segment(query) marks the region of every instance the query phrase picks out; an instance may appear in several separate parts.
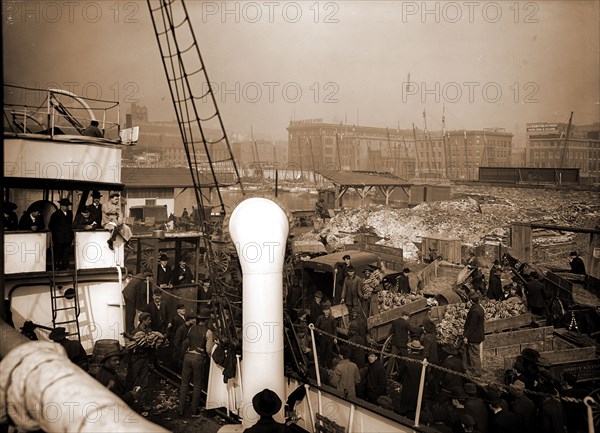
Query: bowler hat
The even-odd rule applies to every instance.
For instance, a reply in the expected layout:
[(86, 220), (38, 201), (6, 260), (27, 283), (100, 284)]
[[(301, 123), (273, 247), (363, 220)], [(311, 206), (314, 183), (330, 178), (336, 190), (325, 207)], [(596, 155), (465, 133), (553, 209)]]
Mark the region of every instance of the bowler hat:
[(176, 306), (176, 308), (177, 310), (185, 308), (185, 305), (182, 303), (178, 303)]
[(187, 312), (185, 315), (185, 321), (195, 320), (197, 318), (196, 314), (195, 314), (191, 312)]
[(261, 416), (271, 416), (277, 413), (280, 409), (282, 405), (282, 401), (276, 393), (269, 389), (265, 389), (258, 393), (253, 397), (252, 401), (253, 407), (257, 413)]
[(571, 251), (573, 252), (570, 252), (569, 256), (577, 256), (577, 252), (575, 251)]
[(469, 295), (468, 299), (471, 301), (475, 302), (479, 301), (479, 295), (476, 293), (474, 292), (470, 294)]
[(90, 212), (90, 208), (86, 205), (85, 205), (81, 207), (80, 212), (83, 213), (88, 213)]
[(524, 348), (521, 353), (521, 355), (524, 359), (528, 361), (535, 362), (539, 359), (541, 355), (540, 354), (537, 350), (530, 348)]
[(475, 384), (470, 382), (464, 384), (464, 390), (466, 394), (471, 395), (476, 395), (477, 393), (477, 388)]
[(168, 255), (165, 253), (161, 253), (159, 257), (159, 261), (168, 261), (169, 259)]
[(14, 211), (18, 207), (15, 203), (11, 202), (4, 202), (3, 207), (5, 211)]
[(393, 401), (389, 396), (383, 395), (379, 397), (378, 396), (377, 401), (378, 405), (385, 409), (391, 409), (393, 404)]
[(351, 256), (347, 254), (343, 256), (342, 259), (344, 260), (348, 259), (349, 261), (351, 258)]
[(72, 202), (67, 198), (62, 198), (57, 202), (61, 205), (67, 206), (72, 205)]
[(516, 380), (514, 383), (510, 384), (508, 389), (511, 393), (515, 394), (519, 394), (523, 392), (525, 388), (525, 384), (524, 382), (520, 380)]
[(93, 126), (98, 126), (99, 124), (100, 123), (96, 120), (91, 120), (90, 124)]
[(66, 338), (67, 336), (66, 329), (63, 327), (57, 327), (51, 331), (49, 335), (49, 339), (56, 342), (60, 341)]
[(324, 310), (328, 309), (329, 311), (331, 308), (331, 303), (329, 301), (325, 301), (327, 302), (323, 303), (322, 308)]
[(405, 273), (409, 273), (411, 272), (409, 268), (407, 267), (405, 267), (402, 272)]
[(319, 290), (314, 293), (314, 297), (321, 297), (322, 299), (323, 295), (322, 291)]
[(91, 196), (93, 198), (98, 198), (102, 197), (102, 194), (97, 190), (93, 190)]
[(209, 319), (211, 315), (211, 310), (208, 308), (201, 308), (197, 317), (197, 318), (202, 320)]

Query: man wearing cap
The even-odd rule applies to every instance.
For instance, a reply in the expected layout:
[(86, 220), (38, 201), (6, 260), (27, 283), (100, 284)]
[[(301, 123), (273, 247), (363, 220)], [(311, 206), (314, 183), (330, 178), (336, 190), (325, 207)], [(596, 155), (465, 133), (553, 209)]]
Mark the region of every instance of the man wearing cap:
[(478, 377), (481, 376), (481, 343), (485, 340), (484, 319), (485, 314), (483, 309), (479, 304), (479, 296), (475, 293), (469, 294), (469, 302), (471, 305), (466, 318), (464, 326), (463, 340), (465, 345), (465, 357), (463, 361), (465, 372)]
[(94, 230), (96, 227), (96, 223), (91, 216), (89, 206), (85, 205), (81, 207), (79, 214), (78, 212), (73, 222), (73, 228), (76, 230)]
[(19, 221), (18, 228), (20, 230), (25, 230), (35, 232), (40, 232), (44, 230), (45, 226), (44, 220), (40, 210), (38, 207), (31, 207), (28, 211), (24, 212), (22, 216)]
[(360, 304), (360, 298), (363, 279), (357, 276), (356, 275), (354, 267), (350, 265), (347, 268), (347, 276), (344, 280), (342, 288), (340, 303), (347, 305), (349, 311), (351, 311), (354, 307), (358, 307)]
[(324, 335), (318, 332), (317, 333), (317, 350), (319, 361), (325, 368), (330, 369), (332, 368), (333, 353), (334, 346), (337, 342), (335, 338), (337, 334), (337, 327), (335, 319), (331, 314), (331, 305), (328, 301), (323, 304), (323, 312), (321, 316), (319, 316), (315, 324), (316, 329), (333, 335), (333, 337), (329, 335)]
[(183, 365), (179, 398), (179, 407), (178, 412), (181, 417), (184, 413), (186, 398), (190, 380), (192, 379), (194, 387), (192, 397), (192, 417), (199, 417), (201, 391), (204, 383), (204, 370), (205, 362), (208, 362), (207, 357), (210, 353), (214, 344), (212, 333), (205, 322), (210, 318), (210, 310), (203, 307), (198, 315), (198, 324), (190, 326), (183, 348), (185, 352), (183, 360)]
[(7, 231), (17, 230), (18, 226), (18, 219), (17, 215), (15, 211), (17, 209), (17, 205), (15, 203), (6, 201), (2, 203), (2, 207), (3, 215), (2, 217), (3, 221), (3, 229)]
[(323, 309), (321, 302), (323, 297), (323, 293), (318, 289), (314, 294), (314, 298), (310, 303), (308, 307), (309, 312), (308, 321), (309, 324), (313, 324), (316, 323), (317, 319), (322, 315)]
[(251, 427), (245, 429), (243, 433), (287, 433), (292, 431), (287, 425), (278, 422), (273, 419), (273, 415), (277, 414), (280, 410), (282, 405), (282, 401), (276, 393), (269, 389), (265, 389), (257, 394), (252, 398), (252, 404), (255, 411), (261, 418)]
[(122, 291), (122, 294), (125, 301), (125, 331), (132, 335), (134, 327), (135, 315), (147, 308), (148, 303), (147, 303), (149, 287), (149, 281), (153, 274), (151, 270), (144, 270), (137, 274), (133, 275)]
[(67, 338), (66, 328), (62, 327), (57, 327), (50, 332), (49, 339), (56, 343), (60, 344), (65, 350), (69, 359), (81, 368), (87, 371), (88, 365), (87, 355), (83, 347), (79, 341), (71, 340)]
[(101, 367), (95, 377), (99, 382), (130, 406), (135, 402), (139, 394), (139, 388), (128, 391), (124, 382), (118, 374), (117, 369), (119, 368), (121, 359), (124, 355), (123, 352), (115, 350), (108, 353), (100, 360)]
[[(127, 368), (126, 385), (126, 389), (133, 389), (135, 385), (141, 387), (143, 390), (147, 388), (149, 383), (150, 365), (155, 349), (146, 345), (133, 348), (129, 355), (129, 362)], [(134, 336), (139, 333), (145, 334), (146, 336), (152, 332), (151, 323), (151, 315), (147, 312), (142, 312), (139, 316), (139, 323), (133, 332)]]
[[(442, 366), (448, 370), (455, 371), (460, 373), (464, 373), (463, 363), (456, 348), (453, 345), (445, 344), (442, 349), (446, 356), (442, 362)], [(462, 386), (463, 382), (463, 378), (448, 371), (434, 371), (434, 373), (439, 376), (439, 385), (440, 389), (450, 390), (452, 388), (458, 386)]]
[(48, 225), (52, 235), (52, 240), (54, 247), (54, 257), (56, 269), (67, 269), (69, 265), (69, 257), (71, 245), (73, 241), (73, 216), (72, 212), (69, 208), (73, 203), (67, 198), (61, 198), (59, 201), (60, 208), (52, 214)]
[(102, 132), (99, 128), (99, 122), (96, 120), (91, 120), (90, 125), (85, 128), (82, 134), (84, 136), (88, 136), (92, 137), (103, 138), (103, 136)]
[(103, 226), (102, 222), (103, 214), (102, 209), (102, 205), (100, 202), (102, 195), (99, 190), (93, 190), (91, 196), (92, 198), (92, 202), (89, 206), (91, 217), (96, 223), (96, 227), (100, 227)]
[(572, 251), (569, 256), (570, 256), (570, 262), (571, 272), (575, 274), (586, 275), (586, 271), (584, 262), (583, 261), (576, 251)]
[(168, 263), (169, 258), (167, 254), (163, 253), (160, 253), (159, 258), (159, 262), (157, 268), (156, 284), (160, 287), (165, 288), (172, 288), (173, 276), (173, 271), (171, 267)]
[(102, 207), (103, 216), (102, 221), (104, 228), (110, 231), (111, 235), (107, 242), (111, 251), (114, 247), (113, 246), (117, 236), (121, 236), (125, 242), (126, 246), (129, 246), (129, 240), (132, 236), (131, 230), (124, 222), (123, 218), (124, 218), (119, 201), (120, 199), (120, 192), (112, 192), (110, 195), (110, 201)]
[(178, 285), (190, 284), (194, 283), (192, 272), (189, 266), (187, 266), (187, 257), (182, 255), (179, 260), (179, 264), (173, 271), (173, 284)]

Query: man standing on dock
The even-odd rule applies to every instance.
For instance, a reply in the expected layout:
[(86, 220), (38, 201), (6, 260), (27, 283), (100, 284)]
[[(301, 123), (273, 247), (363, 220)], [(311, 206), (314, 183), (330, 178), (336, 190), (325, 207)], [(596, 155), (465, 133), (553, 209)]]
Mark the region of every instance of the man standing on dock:
[(484, 311), (479, 302), (479, 295), (476, 293), (470, 293), (469, 298), (471, 306), (468, 312), (464, 326), (464, 332), (465, 356), (463, 362), (466, 373), (477, 377), (481, 376), (482, 371), (481, 360), (481, 343), (485, 340), (484, 323)]

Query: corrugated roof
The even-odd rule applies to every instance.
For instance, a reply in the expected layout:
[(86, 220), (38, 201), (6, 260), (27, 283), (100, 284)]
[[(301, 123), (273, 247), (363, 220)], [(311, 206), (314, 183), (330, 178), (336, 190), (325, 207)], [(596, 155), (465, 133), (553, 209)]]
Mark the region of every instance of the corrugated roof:
[(331, 172), (319, 172), (322, 176), (337, 185), (344, 186), (355, 186), (359, 187), (364, 186), (409, 186), (413, 185), (405, 179), (401, 178), (390, 173), (373, 172), (365, 171), (333, 171)]
[[(184, 188), (193, 187), (192, 177), (189, 168), (122, 168), (121, 179), (126, 188)], [(205, 173), (200, 173), (200, 178), (201, 186), (206, 187), (214, 187), (214, 180)]]

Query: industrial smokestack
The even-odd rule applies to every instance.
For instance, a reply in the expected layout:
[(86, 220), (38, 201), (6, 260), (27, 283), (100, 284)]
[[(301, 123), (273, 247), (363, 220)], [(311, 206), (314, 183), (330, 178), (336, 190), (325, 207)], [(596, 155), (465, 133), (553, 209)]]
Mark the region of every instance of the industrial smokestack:
[[(252, 397), (267, 387), (272, 390), (285, 402), (283, 318), (283, 269), (285, 250), (289, 227), (288, 217), (278, 204), (270, 200), (262, 198), (249, 198), (240, 203), (231, 214), (229, 225), (230, 234), (237, 250), (243, 274), (243, 345), (242, 378), (243, 401), (242, 414), (244, 427), (249, 427), (256, 423), (259, 417), (252, 406)], [(283, 421), (282, 409), (275, 417), (278, 421)]]

